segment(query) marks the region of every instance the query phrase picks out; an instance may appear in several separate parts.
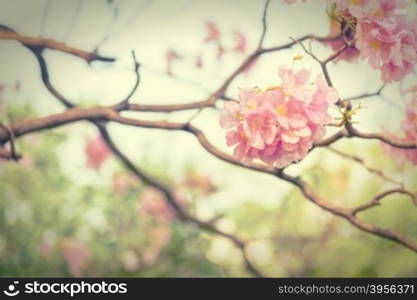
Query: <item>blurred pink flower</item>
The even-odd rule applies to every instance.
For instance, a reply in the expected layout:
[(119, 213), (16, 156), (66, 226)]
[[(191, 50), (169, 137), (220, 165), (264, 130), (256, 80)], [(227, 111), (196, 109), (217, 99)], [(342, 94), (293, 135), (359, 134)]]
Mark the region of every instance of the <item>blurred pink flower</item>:
[(82, 241), (71, 238), (64, 238), (61, 243), (61, 252), (64, 258), (67, 263), (68, 269), (72, 276), (77, 277), (83, 276), (84, 271), (91, 259), (91, 254), (90, 250), (84, 242)]
[(198, 55), (195, 59), (195, 65), (196, 67), (201, 69), (202, 67), (203, 69), (203, 59), (202, 55)]
[[(288, 5), (291, 4), (295, 3), (297, 0), (283, 0), (283, 3), (288, 4)], [(304, 3), (306, 0), (303, 0)]]
[(109, 149), (104, 141), (101, 137), (102, 136), (98, 136), (96, 137), (87, 139), (87, 142), (84, 150), (85, 150), (87, 161), (87, 167), (92, 168), (98, 170), (101, 166), (104, 161), (109, 157), (110, 153)]
[(113, 176), (113, 189), (116, 194), (120, 196), (124, 196), (131, 187), (138, 186), (138, 180), (128, 173), (127, 173), (121, 172), (123, 173), (115, 173)]
[[(359, 56), (359, 50), (355, 47), (351, 47), (340, 54), (333, 62), (336, 63), (342, 60), (349, 62), (355, 62)], [(339, 37), (339, 38), (328, 41), (323, 44), (330, 46), (334, 51), (338, 51), (342, 49), (345, 45), (345, 41), (344, 41), (343, 37)], [(340, 35), (342, 31), (341, 24), (337, 21), (331, 18), (330, 21), (330, 32), (328, 36), (333, 37)], [(345, 37), (348, 41), (352, 41), (353, 37), (353, 33), (352, 30), (346, 27), (348, 25), (344, 25), (343, 29), (345, 33)]]
[(356, 35), (357, 37), (357, 47), (360, 51), (361, 58), (367, 58), (371, 67), (381, 70), (382, 78), (384, 82), (400, 81), (412, 70), (417, 61), (417, 35), (413, 27), (417, 26), (417, 23), (413, 24), (404, 20), (397, 19), (394, 26), (384, 23), (384, 21), (378, 22), (363, 21), (358, 23)]
[(206, 27), (208, 31), (207, 35), (204, 39), (205, 42), (208, 43), (212, 42), (216, 43), (220, 43), (220, 32), (217, 26), (214, 22), (210, 21), (209, 21), (207, 22), (206, 23)]
[(124, 269), (125, 270), (128, 272), (133, 272), (137, 271), (140, 267), (140, 260), (138, 255), (137, 255), (135, 251), (131, 250), (127, 250), (123, 252), (121, 258), (121, 262)]
[(169, 222), (175, 218), (175, 212), (172, 207), (170, 207), (168, 203), (166, 203), (164, 195), (156, 189), (151, 187), (146, 187), (142, 192), (140, 196), (139, 213), (143, 215), (148, 215), (156, 218), (161, 222)]

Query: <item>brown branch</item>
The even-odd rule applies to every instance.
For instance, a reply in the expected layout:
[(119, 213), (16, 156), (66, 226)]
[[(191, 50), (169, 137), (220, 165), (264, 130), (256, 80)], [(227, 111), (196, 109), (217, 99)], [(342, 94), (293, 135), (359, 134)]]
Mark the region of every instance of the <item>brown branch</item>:
[(364, 93), (356, 96), (348, 97), (342, 100), (342, 102), (344, 102), (354, 100), (358, 100), (370, 97), (377, 96), (381, 95), (381, 94), (383, 90), (386, 86), (385, 82), (376, 92), (368, 93)]
[(357, 156), (346, 153), (331, 147), (327, 147), (328, 150), (346, 159), (352, 160), (353, 161), (361, 165), (370, 172), (377, 175), (383, 179), (392, 183), (402, 186), (403, 184), (399, 182), (398, 182), (391, 178), (385, 175), (381, 170), (374, 168), (370, 167), (366, 164), (365, 160)]
[(258, 45), (257, 50), (261, 49), (262, 46), (264, 41), (267, 29), (267, 15), (268, 7), (270, 3), (270, 0), (266, 0), (265, 3), (263, 10), (262, 25), (262, 31), (260, 39)]
[(32, 37), (21, 35), (13, 30), (4, 25), (0, 25), (0, 39), (7, 40), (13, 40), (19, 42), (24, 45), (28, 47), (34, 47), (43, 49), (47, 48), (48, 49), (55, 50), (73, 55), (83, 59), (88, 62), (96, 61), (111, 62), (115, 60), (114, 58), (101, 56), (93, 52), (89, 52), (74, 48), (63, 43), (55, 41), (55, 40), (38, 37)]
[(363, 133), (353, 127), (353, 125), (349, 122), (347, 122), (345, 128), (347, 129), (349, 137), (357, 137), (365, 139), (374, 139), (379, 140), (394, 147), (405, 149), (412, 149), (417, 148), (417, 144), (413, 143), (401, 142), (390, 137), (375, 133)]

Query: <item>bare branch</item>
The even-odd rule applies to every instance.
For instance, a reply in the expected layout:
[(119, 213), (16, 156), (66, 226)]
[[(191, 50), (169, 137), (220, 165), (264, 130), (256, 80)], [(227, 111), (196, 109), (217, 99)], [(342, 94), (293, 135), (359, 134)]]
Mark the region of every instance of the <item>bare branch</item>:
[(359, 100), (365, 98), (376, 96), (382, 95), (381, 94), (383, 90), (386, 86), (385, 82), (376, 92), (370, 93), (364, 93), (359, 95), (346, 98), (342, 100), (342, 102), (354, 100)]
[(138, 87), (140, 82), (140, 78), (139, 69), (140, 65), (136, 58), (135, 51), (133, 50), (130, 52), (132, 53), (132, 57), (134, 64), (134, 70), (135, 76), (136, 78), (135, 83), (132, 89), (125, 99), (120, 102), (121, 103), (116, 106), (122, 108), (124, 107), (127, 107), (128, 104), (130, 99), (136, 91)]

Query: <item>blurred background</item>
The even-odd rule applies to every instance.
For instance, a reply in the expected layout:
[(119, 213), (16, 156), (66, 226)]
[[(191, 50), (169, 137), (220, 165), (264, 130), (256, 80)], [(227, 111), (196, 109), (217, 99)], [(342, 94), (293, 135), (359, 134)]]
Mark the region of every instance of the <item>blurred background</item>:
[[(245, 267), (241, 253), (230, 241), (177, 220), (159, 192), (137, 180), (113, 157), (100, 139), (96, 128), (84, 121), (60, 128), (24, 136), (15, 142), (23, 158), (18, 162), (0, 160), (0, 276), (33, 276), (242, 277), (251, 276)], [(229, 74), (256, 48), (262, 29), (263, 1), (238, 0), (224, 1), (157, 1), (102, 1), (0, 0), (0, 22), (23, 35), (53, 39), (81, 49), (116, 58), (115, 62), (94, 62), (90, 64), (74, 56), (51, 50), (44, 51), (53, 84), (64, 95), (81, 107), (115, 104), (127, 96), (135, 80), (130, 50), (134, 50), (140, 63), (141, 84), (130, 102), (148, 104), (171, 104), (202, 100), (218, 88)], [(253, 263), (268, 276), (282, 277), (305, 276), (396, 276), (417, 277), (417, 255), (399, 245), (357, 230), (344, 220), (334, 216), (310, 203), (293, 187), (271, 176), (229, 165), (206, 152), (193, 136), (186, 133), (128, 127), (110, 123), (109, 130), (117, 145), (140, 167), (174, 187), (184, 207), (201, 219), (207, 220), (219, 216), (216, 226), (248, 241), (248, 255)], [(36, 60), (31, 52), (15, 41), (0, 40), (0, 118), (7, 123), (26, 118), (40, 117), (63, 111), (64, 107), (44, 88)], [(288, 174), (303, 176), (323, 198), (341, 207), (351, 207), (370, 200), (377, 193), (396, 185), (369, 172), (361, 165), (324, 148), (314, 150), (304, 160), (288, 168)], [(310, 1), (287, 5), (274, 0), (268, 9), (265, 47), (277, 46), (309, 33), (325, 37), (330, 32), (325, 1)], [(366, 132), (395, 131), (400, 127), (406, 100), (399, 93), (400, 87), (416, 81), (413, 75), (401, 84), (389, 84), (381, 96), (362, 99), (364, 106), (355, 117), (358, 128)], [(278, 83), (278, 67), (283, 64), (306, 68), (316, 75), (320, 67), (297, 47), (292, 49), (264, 55), (234, 81), (227, 91), (228, 96), (237, 98), (239, 88), (252, 86), (267, 87)], [(336, 142), (334, 148), (363, 158), (368, 166), (382, 170), (386, 175), (413, 191), (417, 188), (417, 168), (385, 153), (379, 142), (347, 139)], [(373, 224), (400, 232), (413, 241), (417, 240), (417, 209), (407, 196), (394, 194), (382, 201), (382, 205), (360, 214), (361, 218)], [(381, 86), (380, 75), (365, 62), (348, 63), (339, 62), (328, 67), (341, 98), (376, 91)], [(225, 133), (218, 125), (219, 109), (206, 108), (192, 122), (204, 131), (212, 143), (224, 151), (231, 152), (225, 145)], [(152, 120), (187, 121), (196, 111), (169, 113), (123, 113), (128, 116)], [(331, 54), (331, 48), (313, 42), (313, 51), (319, 58)], [(303, 55), (305, 59), (293, 62), (294, 55)]]

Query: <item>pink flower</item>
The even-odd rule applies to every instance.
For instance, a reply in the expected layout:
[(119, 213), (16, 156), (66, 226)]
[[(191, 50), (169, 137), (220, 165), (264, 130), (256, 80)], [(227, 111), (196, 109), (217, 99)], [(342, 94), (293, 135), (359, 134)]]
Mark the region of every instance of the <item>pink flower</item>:
[(239, 31), (234, 31), (233, 35), (234, 35), (236, 42), (236, 44), (232, 51), (243, 54), (246, 52), (247, 45), (247, 41), (245, 35)]
[(104, 141), (101, 137), (102, 136), (98, 136), (94, 138), (89, 138), (87, 139), (87, 143), (84, 150), (86, 154), (87, 158), (87, 167), (92, 168), (98, 170), (101, 166), (104, 161), (109, 157), (110, 153), (109, 149)]
[[(408, 20), (406, 16), (406, 8), (410, 1), (402, 0), (381, 0), (377, 1), (363, 0), (347, 1), (349, 0), (335, 0), (334, 2), (339, 12), (339, 14), (346, 22), (357, 25), (354, 35), (356, 42), (355, 46), (360, 53), (361, 59), (367, 59), (372, 68), (381, 70), (381, 77), (384, 82), (400, 81), (411, 72), (417, 61), (417, 20)], [(338, 47), (337, 39), (331, 47)]]
[(251, 137), (250, 146), (258, 149), (263, 149), (266, 144), (271, 144), (275, 138), (277, 131), (276, 119), (274, 114), (269, 110), (264, 110), (260, 111), (257, 111), (248, 115), (246, 119), (247, 132)]
[(91, 259), (91, 251), (84, 242), (71, 238), (65, 238), (61, 244), (61, 248), (62, 254), (64, 258), (67, 263), (70, 274), (75, 277), (79, 277), (83, 275), (83, 273)]
[(241, 162), (247, 164), (254, 160), (258, 159), (270, 166), (283, 167), (306, 156), (314, 142), (322, 138), (325, 133), (324, 126), (331, 120), (326, 110), (339, 98), (334, 88), (328, 87), (322, 76), (318, 76), (315, 83), (310, 86), (309, 81), (310, 73), (305, 68), (295, 72), (290, 68), (282, 66), (279, 73), (283, 83), (265, 90), (255, 89), (243, 89), (239, 94), (240, 103), (229, 102), (225, 103), (225, 113), (220, 119), (221, 126), (227, 130), (226, 139), (228, 146), (234, 146), (233, 155)]

